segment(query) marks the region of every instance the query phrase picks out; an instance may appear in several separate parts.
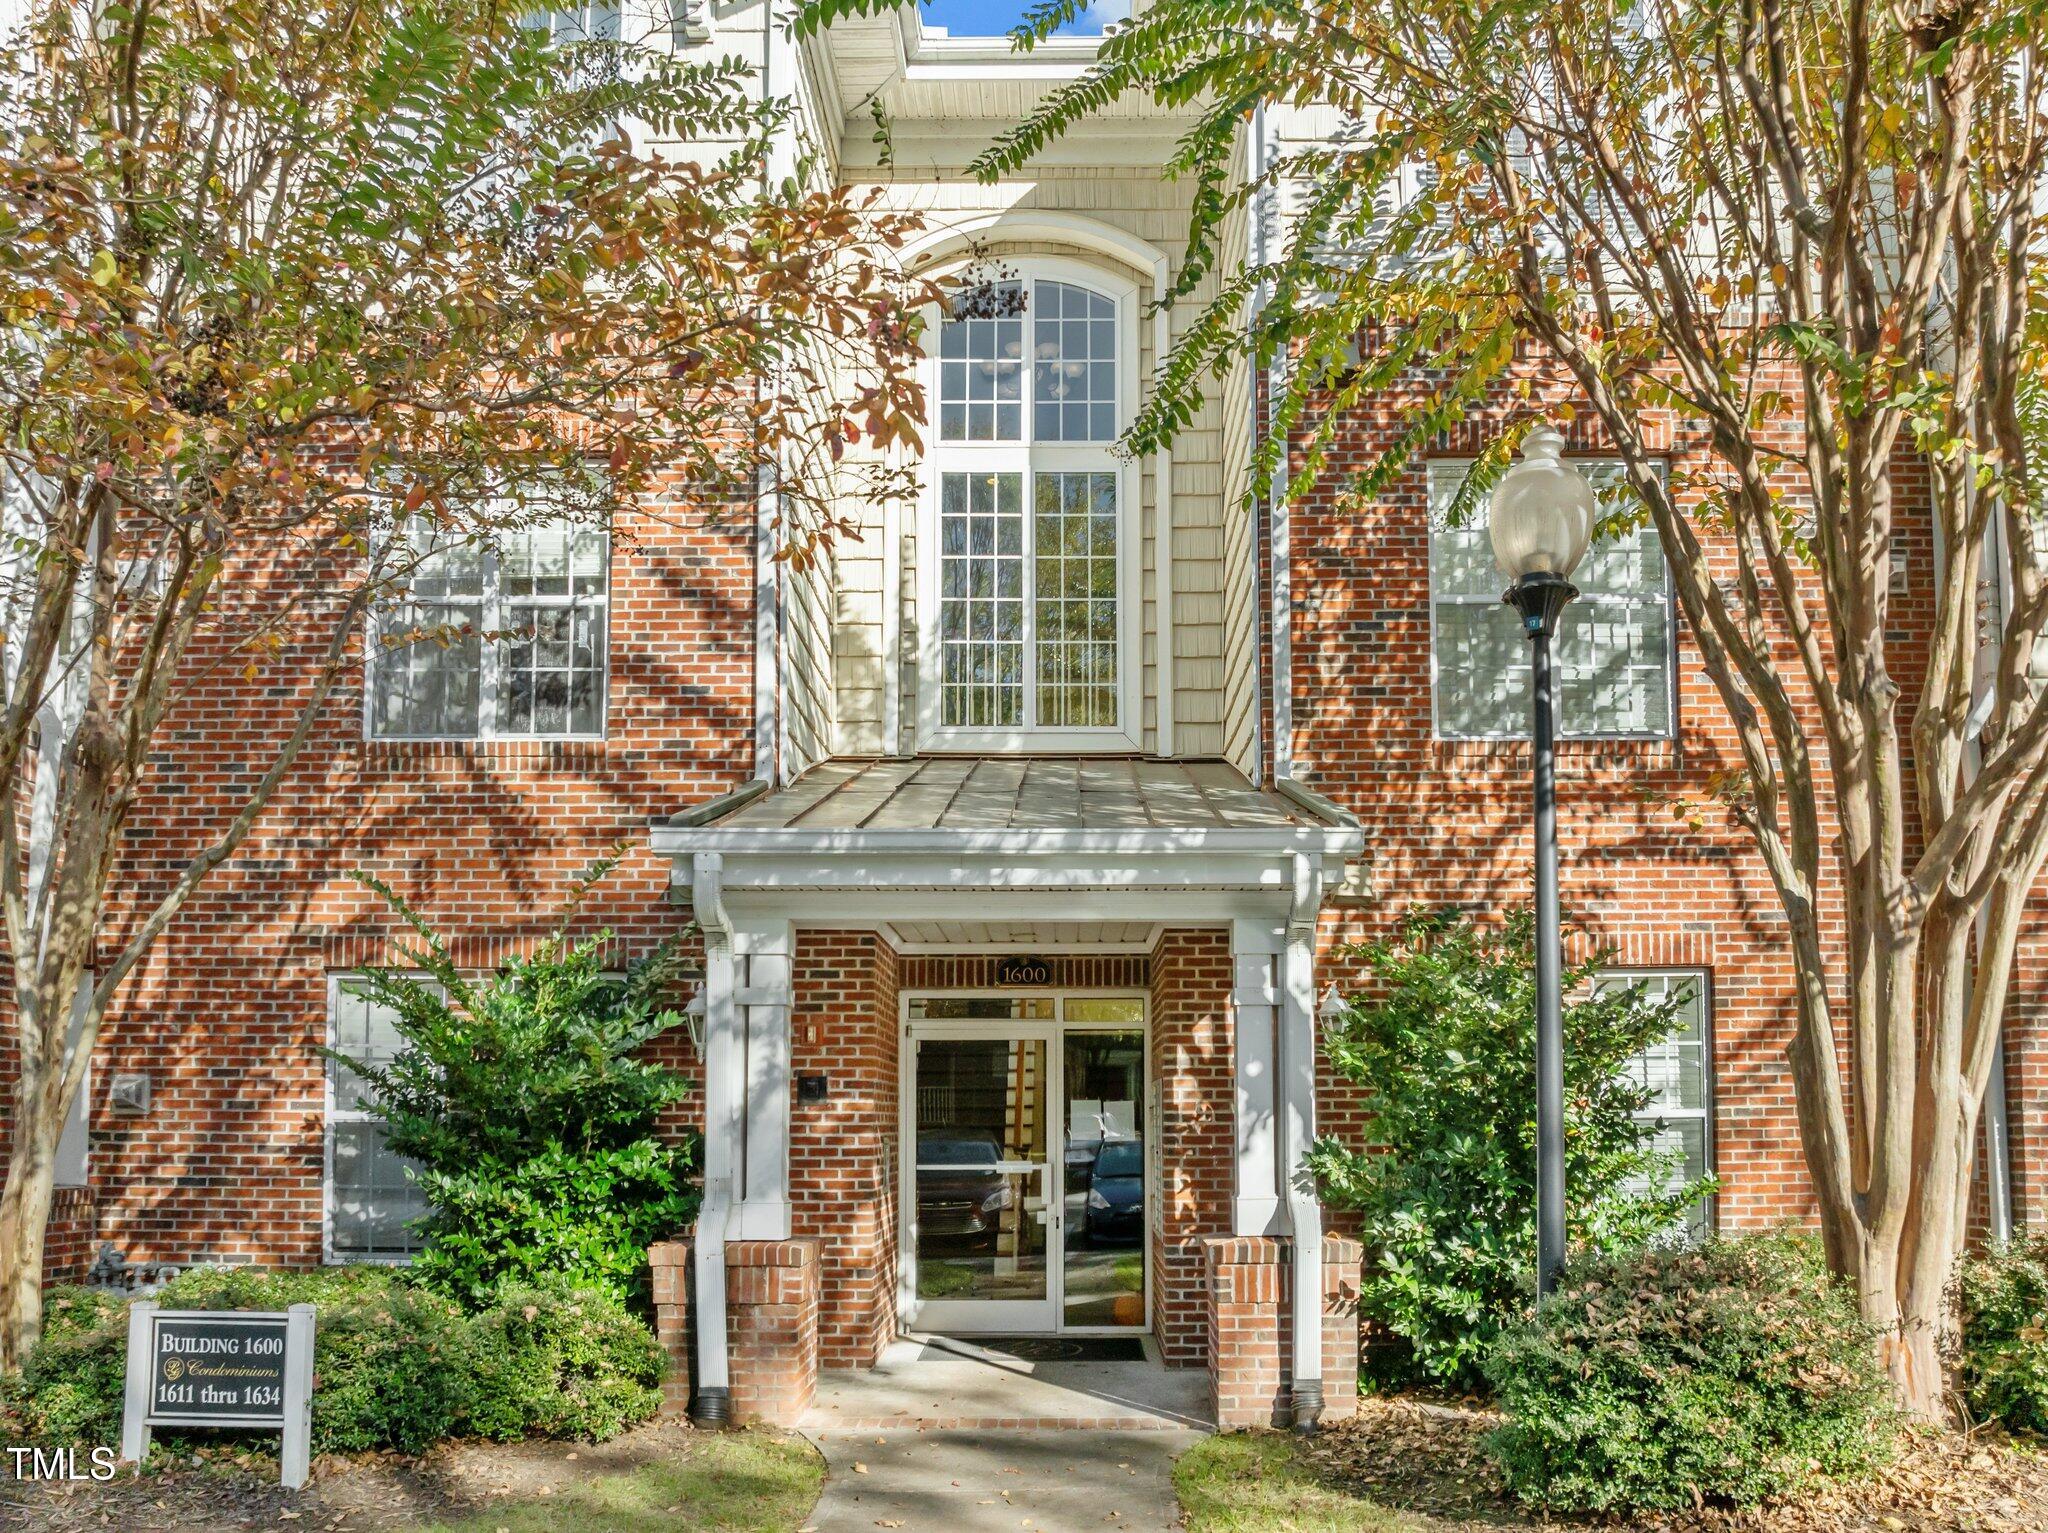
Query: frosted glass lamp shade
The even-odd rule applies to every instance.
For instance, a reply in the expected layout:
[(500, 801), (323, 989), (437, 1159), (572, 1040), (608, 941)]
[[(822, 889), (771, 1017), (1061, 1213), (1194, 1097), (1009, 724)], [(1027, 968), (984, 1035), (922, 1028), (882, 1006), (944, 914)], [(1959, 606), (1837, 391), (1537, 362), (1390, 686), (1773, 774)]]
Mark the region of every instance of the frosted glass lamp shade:
[(1498, 568), (1510, 582), (1545, 573), (1568, 580), (1588, 550), (1597, 517), (1597, 499), (1589, 482), (1561, 458), (1565, 438), (1551, 426), (1539, 426), (1530, 432), (1522, 445), (1521, 457), (1496, 484), (1491, 501), (1490, 534)]

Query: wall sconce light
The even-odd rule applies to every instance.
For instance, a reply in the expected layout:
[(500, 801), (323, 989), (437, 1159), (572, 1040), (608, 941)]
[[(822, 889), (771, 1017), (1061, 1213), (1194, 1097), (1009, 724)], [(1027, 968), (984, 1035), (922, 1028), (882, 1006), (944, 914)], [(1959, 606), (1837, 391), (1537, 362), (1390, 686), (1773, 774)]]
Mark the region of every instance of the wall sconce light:
[(684, 1016), (693, 1048), (701, 1060), (704, 1052), (704, 1029), (707, 1007), (704, 983), (700, 979), (684, 1009)]
[(1326, 1039), (1336, 1038), (1349, 1011), (1348, 1003), (1333, 980), (1328, 985), (1319, 1002), (1318, 1015)]

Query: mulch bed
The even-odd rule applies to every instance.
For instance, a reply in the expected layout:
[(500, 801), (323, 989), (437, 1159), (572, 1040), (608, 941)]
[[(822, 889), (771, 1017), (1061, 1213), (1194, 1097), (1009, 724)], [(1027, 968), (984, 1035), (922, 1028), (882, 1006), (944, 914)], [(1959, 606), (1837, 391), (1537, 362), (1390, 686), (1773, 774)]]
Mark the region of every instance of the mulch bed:
[(1815, 1487), (1784, 1501), (1745, 1511), (1712, 1508), (1611, 1519), (1548, 1519), (1523, 1509), (1507, 1495), (1501, 1474), (1479, 1441), (1499, 1419), (1492, 1412), (1438, 1403), (1367, 1399), (1355, 1420), (1330, 1425), (1306, 1446), (1306, 1460), (1333, 1483), (1388, 1506), (1449, 1521), (1512, 1530), (1555, 1528), (1561, 1521), (1648, 1533), (2039, 1533), (2048, 1529), (2048, 1453), (1987, 1428), (1974, 1433), (1911, 1434), (1897, 1460), (1868, 1480)]
[(417, 1459), (392, 1454), (321, 1458), (303, 1492), (291, 1493), (277, 1484), (276, 1458), (229, 1450), (212, 1450), (195, 1466), (190, 1455), (158, 1465), (163, 1455), (152, 1454), (152, 1470), (140, 1476), (123, 1473), (109, 1483), (38, 1484), (13, 1482), (0, 1459), (0, 1528), (35, 1533), (83, 1533), (109, 1527), (165, 1533), (243, 1533), (247, 1530), (303, 1530), (312, 1533), (388, 1533), (427, 1522), (476, 1515), (499, 1503), (532, 1503), (589, 1476), (623, 1472), (688, 1453), (692, 1429), (681, 1420), (662, 1420), (600, 1445), (540, 1441), (500, 1444), (466, 1442), (446, 1444)]

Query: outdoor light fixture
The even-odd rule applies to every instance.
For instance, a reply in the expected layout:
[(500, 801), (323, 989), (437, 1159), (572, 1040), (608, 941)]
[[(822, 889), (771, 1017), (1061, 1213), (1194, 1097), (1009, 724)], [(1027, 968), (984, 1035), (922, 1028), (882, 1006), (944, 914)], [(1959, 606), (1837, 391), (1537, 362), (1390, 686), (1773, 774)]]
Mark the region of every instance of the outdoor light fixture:
[(1327, 987), (1319, 1002), (1318, 1015), (1326, 1038), (1335, 1038), (1350, 1008), (1333, 980)]
[(1521, 458), (1499, 481), (1492, 496), (1489, 528), (1497, 565), (1511, 583), (1502, 600), (1517, 611), (1532, 647), (1532, 739), (1536, 880), (1538, 1297), (1552, 1293), (1564, 1262), (1566, 1244), (1560, 948), (1554, 778), (1554, 685), (1551, 646), (1564, 607), (1579, 593), (1569, 579), (1590, 546), (1598, 504), (1590, 483), (1561, 459), (1565, 438), (1553, 427), (1539, 424), (1524, 439)]
[(688, 1031), (694, 1049), (701, 1060), (704, 1050), (704, 1026), (707, 1007), (703, 982), (699, 981), (684, 1009), (684, 1015)]

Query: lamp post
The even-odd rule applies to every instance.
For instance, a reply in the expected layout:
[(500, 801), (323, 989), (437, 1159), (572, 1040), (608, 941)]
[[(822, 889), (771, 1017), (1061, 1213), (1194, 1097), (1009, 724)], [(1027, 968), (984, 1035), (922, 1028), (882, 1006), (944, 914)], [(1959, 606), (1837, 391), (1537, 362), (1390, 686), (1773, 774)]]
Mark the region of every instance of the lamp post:
[(1546, 424), (1533, 429), (1524, 440), (1521, 458), (1496, 485), (1491, 502), (1490, 535), (1498, 567), (1512, 583), (1502, 599), (1518, 613), (1532, 648), (1532, 736), (1536, 881), (1538, 1295), (1545, 1298), (1553, 1291), (1564, 1262), (1566, 1240), (1561, 966), (1554, 789), (1554, 690), (1551, 643), (1565, 605), (1579, 593), (1569, 579), (1589, 547), (1598, 506), (1590, 484), (1561, 458), (1564, 436)]

